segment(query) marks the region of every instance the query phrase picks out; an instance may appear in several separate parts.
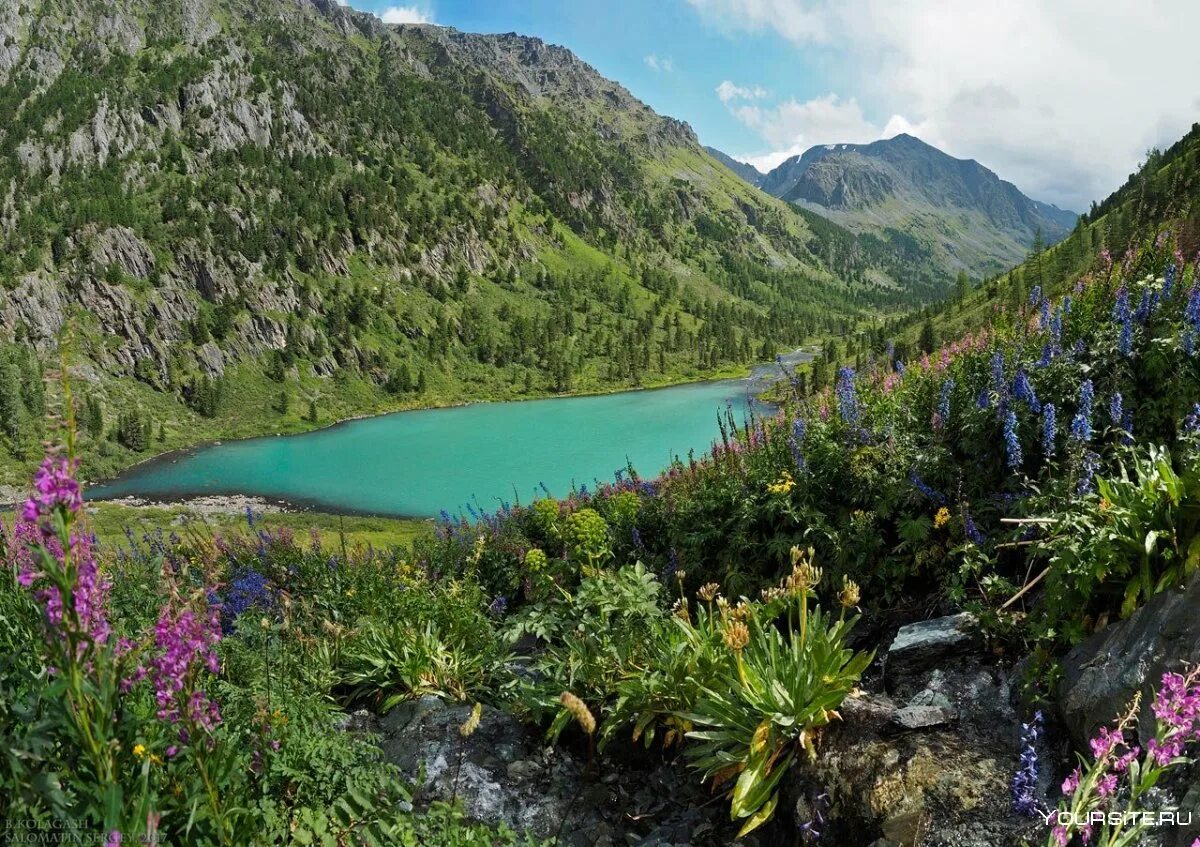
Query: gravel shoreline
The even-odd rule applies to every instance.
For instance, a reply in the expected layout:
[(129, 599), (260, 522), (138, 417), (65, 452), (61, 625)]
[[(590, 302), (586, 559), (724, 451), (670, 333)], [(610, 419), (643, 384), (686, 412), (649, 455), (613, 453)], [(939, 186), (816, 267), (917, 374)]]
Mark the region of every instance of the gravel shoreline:
[(155, 508), (171, 510), (183, 510), (204, 516), (245, 514), (248, 509), (257, 514), (272, 514), (296, 511), (280, 503), (262, 497), (241, 495), (210, 495), (174, 500), (156, 500), (151, 498), (125, 497), (93, 502), (88, 505), (93, 506), (97, 503), (105, 503), (132, 508)]

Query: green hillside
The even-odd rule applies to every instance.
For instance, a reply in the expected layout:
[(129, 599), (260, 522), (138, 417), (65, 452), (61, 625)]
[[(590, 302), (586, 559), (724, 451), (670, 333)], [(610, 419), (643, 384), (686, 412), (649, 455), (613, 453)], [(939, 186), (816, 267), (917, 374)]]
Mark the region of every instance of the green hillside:
[(21, 385), (37, 381), (38, 364), (23, 352), (35, 346), (43, 367), (57, 367), (59, 341), (70, 334), (67, 362), (88, 407), (83, 450), (89, 474), (106, 473), (147, 453), (213, 437), (296, 430), (367, 411), (654, 384), (726, 373), (872, 315), (931, 300), (939, 291), (900, 287), (874, 257), (857, 257), (784, 204), (749, 187), (704, 151), (687, 124), (660, 116), (564, 49), (516, 35), (478, 36), (432, 26), (392, 26), (333, 3), (33, 0), (0, 9), (0, 103), (13, 120), (0, 130), (0, 181), (8, 194), (0, 224), (0, 336), (16, 344), (0, 377), (0, 414), (11, 459), (22, 463), (42, 437), (39, 400), (22, 395)]

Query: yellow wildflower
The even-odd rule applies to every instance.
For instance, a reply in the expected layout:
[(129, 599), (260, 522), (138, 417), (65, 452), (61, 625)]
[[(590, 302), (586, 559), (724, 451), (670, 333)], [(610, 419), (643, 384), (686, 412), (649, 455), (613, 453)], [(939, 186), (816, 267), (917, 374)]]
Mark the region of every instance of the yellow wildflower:
[(839, 595), (839, 601), (844, 608), (856, 607), (860, 599), (860, 588), (855, 582), (844, 576), (842, 589)]
[(459, 731), (460, 735), (464, 738), (471, 736), (478, 727), (480, 723), (482, 710), (482, 703), (476, 702), (467, 720), (460, 726)]
[(702, 586), (698, 591), (697, 596), (703, 601), (710, 604), (717, 596), (719, 592), (719, 585), (713, 581)]
[(595, 733), (596, 725), (595, 718), (584, 702), (574, 694), (564, 691), (560, 697), (560, 702), (574, 718), (584, 732), (589, 736)]
[(732, 620), (725, 628), (723, 634), (723, 639), (726, 646), (732, 651), (736, 653), (740, 653), (748, 643), (750, 635), (747, 625), (739, 620)]
[(944, 506), (939, 508), (934, 517), (934, 524), (935, 528), (940, 528), (946, 525), (950, 520), (950, 513), (947, 507)]
[(145, 745), (139, 743), (134, 746), (132, 751), (135, 756), (140, 760), (144, 758), (146, 751)]
[(760, 593), (761, 598), (764, 603), (770, 603), (782, 597), (785, 593), (783, 588), (773, 586), (762, 589)]
[(795, 481), (789, 472), (784, 470), (776, 482), (767, 485), (768, 492), (772, 494), (788, 494), (795, 486)]

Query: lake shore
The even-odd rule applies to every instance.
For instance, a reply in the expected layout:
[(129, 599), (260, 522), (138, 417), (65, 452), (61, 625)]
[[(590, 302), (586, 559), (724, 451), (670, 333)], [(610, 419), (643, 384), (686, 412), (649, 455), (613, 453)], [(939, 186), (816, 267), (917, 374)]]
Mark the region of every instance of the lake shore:
[[(343, 507), (316, 500), (266, 497), (234, 491), (225, 494), (208, 491), (194, 494), (182, 493), (157, 497), (152, 495), (120, 496), (99, 501), (130, 509), (149, 509), (185, 511), (200, 517), (243, 515), (249, 510), (263, 514), (337, 515), (407, 521), (427, 521), (424, 517), (399, 515), (383, 510), (376, 511)], [(650, 392), (706, 383), (744, 380), (747, 395), (756, 399), (784, 378), (780, 362), (790, 366), (812, 360), (814, 347), (796, 349), (780, 356), (780, 361), (758, 364), (743, 370), (740, 376), (712, 379), (689, 380), (629, 389), (583, 392), (510, 401), (519, 403), (572, 398), (599, 397), (638, 392)], [(182, 460), (206, 448), (228, 443), (251, 441), (260, 438), (292, 438), (335, 429), (365, 420), (403, 413), (488, 405), (495, 401), (465, 401), (459, 403), (431, 405), (423, 408), (350, 416), (322, 426), (296, 433), (272, 434), (230, 439), (211, 439), (161, 453), (127, 467), (112, 479), (121, 479), (132, 473), (149, 472), (161, 465)], [(0, 487), (0, 501), (17, 502), (24, 496), (12, 486)], [(108, 480), (100, 480), (90, 484), (102, 485)]]

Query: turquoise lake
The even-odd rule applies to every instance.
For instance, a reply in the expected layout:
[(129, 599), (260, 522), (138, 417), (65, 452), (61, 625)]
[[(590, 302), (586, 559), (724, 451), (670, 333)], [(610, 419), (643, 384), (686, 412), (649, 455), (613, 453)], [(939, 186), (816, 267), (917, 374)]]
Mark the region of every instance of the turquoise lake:
[(169, 455), (135, 467), (113, 481), (87, 488), (91, 499), (131, 497), (169, 501), (194, 496), (237, 493), (264, 497), (327, 510), (398, 516), (433, 517), (443, 509), (455, 514), (469, 503), (490, 511), (518, 496), (524, 504), (539, 495), (541, 483), (555, 496), (566, 496), (573, 484), (593, 487), (596, 480), (609, 481), (630, 461), (642, 477), (656, 476), (676, 456), (706, 453), (719, 434), (717, 419), (729, 403), (741, 424), (749, 405), (748, 380), (728, 380), (606, 395), (473, 405), (396, 413), (348, 422), (312, 433), (226, 442)]

